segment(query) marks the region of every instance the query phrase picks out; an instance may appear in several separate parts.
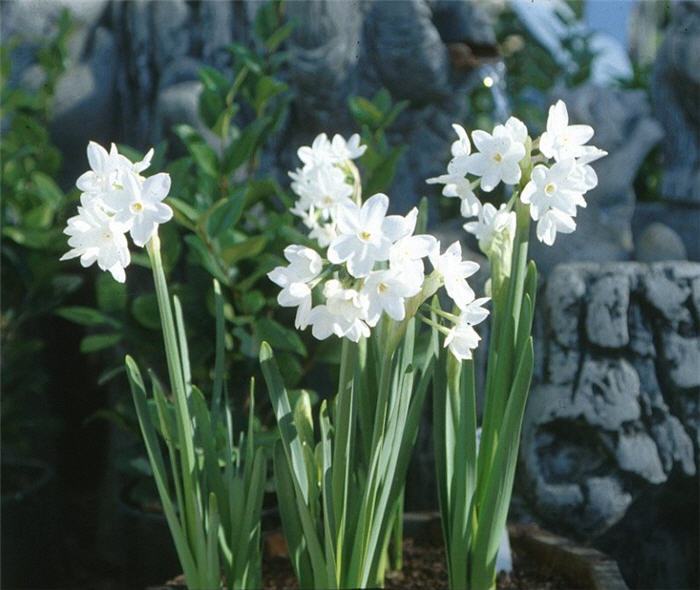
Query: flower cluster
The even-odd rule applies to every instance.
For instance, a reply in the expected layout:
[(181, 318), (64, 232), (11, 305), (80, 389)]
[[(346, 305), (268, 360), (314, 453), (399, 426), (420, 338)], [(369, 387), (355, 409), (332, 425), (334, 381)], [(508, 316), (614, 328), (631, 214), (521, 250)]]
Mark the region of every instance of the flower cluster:
[[(491, 192), (502, 182), (508, 185), (522, 185), (518, 197), (529, 209), (530, 215), (537, 224), (536, 233), (538, 239), (548, 245), (553, 245), (557, 233), (569, 233), (575, 230), (576, 207), (586, 207), (584, 194), (597, 185), (597, 177), (590, 163), (606, 155), (605, 151), (586, 144), (593, 135), (593, 129), (586, 125), (569, 125), (566, 106), (561, 100), (550, 107), (545, 132), (534, 142), (529, 138), (526, 126), (515, 117), (510, 117), (506, 123), (497, 125), (491, 134), (481, 130), (472, 131), (472, 141), (477, 151), (472, 153), (467, 132), (458, 125), (453, 125), (459, 139), (452, 144), (452, 159), (447, 166), (447, 174), (428, 179), (427, 182), (444, 184), (443, 195), (462, 199), (461, 212), (464, 217), (477, 217), (476, 221), (465, 223), (465, 229), (476, 236), (485, 254), (502, 256), (504, 251), (493, 252), (494, 244), (505, 242), (513, 238), (515, 226), (514, 199), (498, 208), (489, 204), (482, 205), (473, 190), (479, 186), (484, 192)], [(467, 175), (475, 176), (475, 180), (468, 180)]]
[(113, 143), (109, 152), (95, 142), (90, 142), (87, 149), (87, 156), (91, 169), (77, 178), (76, 185), (81, 192), (77, 215), (69, 219), (64, 233), (69, 236), (68, 243), (71, 248), (60, 260), (80, 257), (81, 266), (87, 267), (96, 262), (100, 269), (109, 271), (117, 282), (125, 282), (125, 269), (131, 261), (126, 234), (130, 235), (135, 245), (142, 247), (150, 240), (160, 223), (168, 221), (173, 215), (171, 208), (162, 202), (170, 190), (171, 180), (167, 173), (161, 173), (145, 178), (140, 173), (149, 167), (153, 152), (152, 148), (141, 161), (133, 163), (118, 151)]
[(330, 141), (325, 133), (316, 137), (311, 146), (304, 146), (298, 149), (298, 155), (304, 166), (289, 174), (292, 179), (291, 188), (299, 197), (291, 211), (300, 217), (309, 231), (310, 237), (318, 242), (321, 247), (326, 247), (337, 235), (335, 220), (338, 206), (353, 201), (353, 186), (351, 161), (361, 156), (366, 151), (366, 146), (360, 144), (360, 136), (356, 133), (347, 140), (337, 134)]
[[(477, 299), (466, 279), (479, 269), (478, 263), (463, 260), (459, 242), (454, 243), (441, 254), (439, 241), (430, 234), (415, 234), (419, 210), (413, 208), (406, 216), (388, 215), (389, 198), (380, 192), (359, 203), (359, 179), (351, 160), (363, 153), (365, 146), (360, 145), (356, 134), (347, 142), (337, 134), (331, 143), (324, 133), (316, 138), (311, 147), (303, 147), (297, 152), (305, 166), (291, 174), (293, 189), (299, 197), (292, 211), (302, 217), (311, 237), (315, 238), (326, 257), (306, 246), (290, 245), (283, 251), (289, 265), (276, 267), (267, 276), (282, 289), (277, 298), (281, 306), (297, 308), (295, 324), (298, 329), (310, 327), (314, 337), (321, 340), (333, 335), (356, 342), (363, 337), (367, 337), (384, 316), (398, 323), (415, 314), (418, 308), (442, 286), (459, 311), (459, 316), (442, 312), (440, 317), (450, 320), (452, 327), (437, 326), (446, 336), (445, 344), (458, 358), (469, 358), (479, 339), (472, 326), (484, 320), (488, 312), (481, 307), (488, 299)], [(425, 258), (429, 261), (433, 272), (426, 273)]]

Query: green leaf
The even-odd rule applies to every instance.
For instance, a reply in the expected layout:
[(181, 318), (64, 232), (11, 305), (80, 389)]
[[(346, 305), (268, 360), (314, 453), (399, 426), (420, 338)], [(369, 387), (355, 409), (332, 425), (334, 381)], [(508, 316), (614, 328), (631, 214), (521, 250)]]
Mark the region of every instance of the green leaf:
[(399, 159), (407, 150), (407, 146), (399, 146), (392, 149), (390, 153), (382, 159), (381, 163), (374, 169), (366, 184), (366, 190), (368, 194), (385, 191), (389, 188), (393, 180)]
[(39, 171), (34, 171), (31, 176), (31, 179), (35, 186), (38, 196), (45, 202), (49, 204), (55, 209), (63, 203), (66, 197), (54, 180), (45, 174)]
[(305, 504), (308, 502), (310, 490), (308, 484), (310, 478), (308, 473), (303, 455), (302, 443), (294, 423), (292, 410), (287, 392), (276, 365), (272, 351), (267, 342), (262, 342), (260, 349), (260, 362), (264, 377), (267, 384), (271, 403), (276, 416), (281, 438), (287, 458)]
[(118, 333), (110, 333), (108, 334), (100, 334), (90, 335), (83, 338), (80, 343), (80, 351), (85, 354), (111, 347), (122, 340), (122, 334)]
[(351, 114), (357, 123), (367, 125), (372, 129), (376, 128), (381, 124), (383, 117), (382, 112), (371, 101), (359, 96), (354, 96), (349, 99), (348, 103)]
[(279, 45), (290, 35), (294, 27), (294, 22), (290, 22), (279, 28), (265, 40), (265, 46), (269, 53), (275, 52)]
[(245, 200), (244, 196), (241, 191), (237, 191), (227, 198), (220, 200), (204, 214), (206, 221), (206, 231), (210, 236), (215, 237), (224, 231), (233, 227), (238, 223), (244, 210)]
[(204, 143), (191, 143), (188, 148), (197, 165), (207, 176), (214, 177), (218, 177), (218, 159), (215, 152), (210, 147)]
[(4, 227), (2, 230), (3, 235), (19, 245), (34, 249), (38, 249), (45, 250), (54, 240), (53, 234), (42, 229), (27, 229), (15, 227)]
[(87, 326), (97, 326), (110, 325), (116, 327), (121, 327), (119, 322), (95, 309), (81, 306), (71, 306), (69, 307), (62, 307), (56, 310), (56, 315), (77, 324)]
[(266, 299), (262, 292), (258, 290), (253, 290), (244, 292), (241, 297), (241, 308), (244, 313), (253, 315), (259, 312), (265, 305)]
[(150, 293), (138, 297), (133, 301), (131, 309), (132, 314), (139, 324), (151, 330), (160, 330), (160, 319), (157, 297), (155, 293)]
[(198, 69), (198, 75), (205, 89), (213, 93), (218, 93), (222, 95), (226, 94), (230, 85), (230, 81), (221, 73), (217, 69), (205, 66)]
[(127, 290), (125, 284), (114, 281), (111, 276), (105, 273), (101, 273), (96, 280), (96, 293), (97, 303), (100, 309), (106, 312), (118, 312), (126, 309), (127, 299)]
[(262, 113), (268, 102), (274, 97), (288, 89), (288, 85), (270, 76), (262, 76), (257, 82), (253, 101), (253, 105), (258, 113)]
[(233, 267), (236, 263), (243, 259), (255, 257), (263, 251), (267, 242), (267, 237), (263, 235), (257, 235), (234, 245), (222, 248), (220, 254), (221, 258), (229, 267)]
[(303, 343), (296, 330), (292, 330), (269, 318), (264, 317), (258, 320), (255, 327), (257, 336), (260, 341), (265, 341), (274, 342), (277, 349), (295, 352), (303, 356), (307, 354), (306, 348)]
[(255, 120), (243, 130), (238, 138), (227, 148), (223, 158), (223, 168), (225, 173), (231, 173), (253, 156), (260, 142), (262, 135), (271, 121), (270, 117), (266, 116)]
[(214, 178), (218, 178), (218, 158), (214, 150), (207, 145), (199, 132), (190, 126), (182, 124), (175, 127), (174, 131), (184, 143), (199, 169), (206, 175)]
[(202, 120), (208, 128), (213, 130), (216, 127), (220, 117), (225, 108), (224, 100), (220, 95), (205, 88), (202, 91), (199, 97), (199, 114)]

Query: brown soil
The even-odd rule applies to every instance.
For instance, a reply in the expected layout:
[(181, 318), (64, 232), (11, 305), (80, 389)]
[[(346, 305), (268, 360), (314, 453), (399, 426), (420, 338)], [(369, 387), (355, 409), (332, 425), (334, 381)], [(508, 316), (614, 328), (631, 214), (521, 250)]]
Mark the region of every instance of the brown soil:
[[(410, 538), (405, 538), (404, 543), (404, 560), (403, 569), (399, 572), (388, 572), (386, 579), (386, 589), (416, 589), (444, 590), (448, 588), (446, 571), (442, 544)], [(542, 568), (523, 558), (514, 550), (513, 556), (514, 570), (511, 575), (499, 575), (497, 586), (499, 590), (565, 590), (572, 587), (571, 583), (559, 574)], [(291, 565), (287, 558), (277, 555), (272, 557), (266, 556), (263, 561), (263, 586), (266, 590), (299, 589)]]

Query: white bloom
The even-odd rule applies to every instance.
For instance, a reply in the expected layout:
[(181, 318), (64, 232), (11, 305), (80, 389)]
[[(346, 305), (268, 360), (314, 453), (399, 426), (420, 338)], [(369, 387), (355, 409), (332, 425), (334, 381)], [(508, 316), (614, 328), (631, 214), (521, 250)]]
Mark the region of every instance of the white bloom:
[[(118, 183), (120, 174), (120, 170), (123, 165), (122, 161), (115, 145), (112, 142), (109, 154), (102, 146), (93, 141), (90, 141), (87, 148), (87, 157), (91, 170), (84, 173), (76, 180), (76, 187), (90, 198), (97, 195), (107, 193), (115, 189)], [(85, 205), (87, 200), (82, 200)]]
[(137, 246), (142, 247), (146, 244), (156, 230), (158, 225), (169, 221), (173, 215), (172, 209), (167, 205), (161, 202), (167, 195), (170, 189), (171, 181), (170, 175), (166, 173), (158, 173), (142, 181), (135, 173), (129, 170), (124, 170), (121, 176), (122, 189), (106, 194), (103, 201), (114, 211), (115, 220), (129, 228), (131, 237)]
[(309, 237), (317, 241), (317, 242), (321, 248), (325, 248), (329, 246), (332, 241), (336, 239), (339, 236), (335, 222), (330, 221), (325, 223), (316, 223), (310, 230)]
[(303, 146), (298, 149), (297, 154), (300, 160), (303, 162), (305, 170), (318, 166), (332, 165), (335, 161), (331, 149), (331, 144), (324, 132), (314, 139), (311, 146)]
[(339, 337), (345, 337), (356, 343), (360, 338), (369, 336), (370, 330), (365, 321), (367, 317), (368, 305), (367, 296), (353, 289), (344, 289), (339, 280), (328, 280), (324, 286), (323, 293), (326, 298), (326, 303), (312, 308), (308, 316), (308, 322), (312, 327), (312, 333), (315, 338), (322, 340), (333, 334)]
[(340, 235), (328, 247), (328, 260), (335, 264), (346, 262), (348, 271), (353, 277), (360, 278), (368, 276), (375, 262), (388, 260), (390, 247), (394, 241), (405, 235), (406, 220), (399, 216), (385, 216), (390, 201), (386, 195), (380, 193), (371, 197), (360, 207), (353, 202), (340, 203), (337, 209), (337, 228)]
[(121, 187), (124, 174), (128, 172), (135, 174), (142, 180), (141, 172), (149, 167), (154, 151), (152, 147), (141, 161), (134, 163), (118, 152), (116, 145), (112, 142), (109, 153), (101, 146), (94, 141), (90, 141), (87, 148), (87, 155), (91, 170), (84, 173), (77, 179), (76, 185), (84, 194), (80, 201), (84, 204), (95, 196), (106, 194)]
[(463, 127), (457, 124), (451, 125), (458, 136), (458, 139), (451, 144), (451, 153), (454, 159), (459, 159), (469, 155), (471, 151), (471, 145), (467, 133)]
[(592, 127), (585, 125), (569, 125), (568, 113), (565, 103), (560, 100), (554, 105), (550, 106), (545, 130), (540, 139), (539, 148), (543, 155), (549, 158), (553, 158), (557, 161), (583, 156), (586, 152), (585, 144), (590, 140), (594, 133)]
[(479, 214), (478, 221), (466, 222), (463, 227), (468, 232), (474, 234), (478, 241), (480, 249), (487, 255), (489, 255), (494, 240), (503, 235), (507, 238), (515, 235), (516, 221), (516, 216), (514, 212), (507, 210), (506, 204), (501, 204), (498, 210), (491, 203), (485, 203)]
[(530, 205), (530, 213), (533, 220), (537, 221), (537, 235), (538, 239), (548, 245), (553, 245), (557, 232), (570, 233), (574, 231), (576, 226), (573, 218), (576, 214), (576, 206), (586, 207), (586, 203), (583, 197), (580, 179), (571, 175), (577, 163), (572, 159), (555, 163), (550, 169), (540, 164), (533, 169), (531, 179), (523, 190), (520, 197), (523, 202)]
[(455, 158), (448, 163), (447, 174), (429, 178), (425, 181), (429, 184), (444, 184), (442, 194), (447, 197), (457, 197), (461, 199), (460, 210), (462, 216), (467, 217), (477, 215), (481, 205), (472, 188), (469, 180), (465, 177), (466, 169), (464, 160), (459, 160)]
[(519, 162), (525, 155), (525, 148), (523, 143), (513, 138), (517, 135), (517, 125), (511, 124), (511, 129), (499, 124), (495, 127), (492, 135), (482, 130), (475, 130), (472, 134), (472, 139), (479, 152), (466, 157), (465, 164), (468, 172), (481, 177), (480, 185), (484, 191), (490, 192), (502, 181), (507, 184), (515, 184), (520, 180), (521, 174)]
[(481, 338), (473, 327), (475, 325), (481, 322), (487, 317), (489, 312), (481, 307), (490, 299), (488, 297), (473, 300), (461, 311), (458, 321), (445, 337), (444, 346), (459, 360), (467, 360), (472, 358), (472, 350), (476, 349)]
[(422, 276), (424, 272), (424, 265), (422, 259), (429, 256), (438, 243), (434, 236), (427, 234), (420, 235), (407, 235), (399, 239), (391, 246), (389, 256), (390, 268), (400, 272), (418, 273)]
[(478, 271), (479, 265), (475, 262), (462, 260), (461, 247), (459, 241), (455, 241), (443, 254), (439, 254), (440, 246), (439, 241), (430, 256), (430, 260), (434, 268), (443, 279), (445, 288), (448, 294), (460, 309), (464, 309), (474, 298), (474, 293), (465, 279)]
[(366, 295), (368, 302), (367, 322), (369, 326), (375, 326), (379, 320), (382, 311), (386, 311), (387, 315), (398, 322), (405, 318), (405, 298), (411, 297), (421, 291), (423, 280), (423, 272), (401, 271), (393, 269), (388, 270), (373, 271), (366, 280), (361, 292)]
[(60, 260), (64, 260), (79, 257), (82, 266), (87, 267), (96, 262), (101, 270), (109, 271), (115, 280), (123, 283), (125, 279), (125, 268), (130, 262), (130, 255), (125, 234), (126, 228), (116, 221), (101, 208), (99, 199), (95, 199), (87, 207), (78, 207), (78, 215), (73, 217), (68, 220), (64, 233), (69, 236), (68, 244), (72, 249), (62, 256)]
[(311, 308), (311, 287), (307, 284), (318, 276), (322, 269), (322, 260), (318, 253), (309, 248), (298, 245), (290, 245), (285, 248), (284, 255), (290, 264), (286, 267), (278, 266), (267, 274), (270, 280), (282, 288), (277, 298), (278, 303), (284, 307), (298, 307), (294, 325), (299, 329), (305, 328), (308, 324), (308, 315)]
[(589, 164), (607, 155), (607, 152), (593, 146), (581, 146), (581, 156), (576, 158), (574, 167), (571, 173), (571, 178), (582, 188), (583, 192), (593, 189), (598, 183), (598, 178), (596, 172)]
[(323, 218), (327, 219), (331, 216), (332, 208), (339, 203), (348, 200), (353, 192), (353, 187), (346, 182), (345, 174), (333, 165), (311, 168), (307, 170), (299, 169), (295, 172), (288, 173), (292, 179), (291, 188), (300, 197), (291, 212), (299, 215), (313, 207), (320, 212)]
[(504, 126), (509, 133), (514, 142), (523, 144), (527, 141), (528, 135), (528, 131), (526, 125), (521, 121), (515, 117), (511, 116), (506, 122)]
[(337, 134), (333, 137), (331, 144), (331, 151), (337, 162), (341, 162), (347, 160), (353, 160), (363, 155), (367, 148), (367, 145), (360, 145), (360, 138), (359, 134), (355, 133), (346, 141), (341, 135)]
[(330, 142), (326, 134), (322, 133), (315, 138), (311, 146), (304, 146), (300, 147), (297, 153), (299, 158), (304, 164), (304, 170), (308, 170), (315, 167), (324, 167), (359, 157), (365, 152), (366, 146), (360, 144), (360, 136), (357, 134), (352, 135), (347, 141), (341, 136), (336, 134)]

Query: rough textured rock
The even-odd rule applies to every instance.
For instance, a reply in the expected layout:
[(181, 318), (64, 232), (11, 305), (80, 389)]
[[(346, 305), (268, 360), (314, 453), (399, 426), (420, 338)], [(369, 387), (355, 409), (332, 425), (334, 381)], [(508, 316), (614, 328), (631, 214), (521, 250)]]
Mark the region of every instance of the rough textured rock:
[(555, 97), (566, 101), (571, 122), (591, 125), (596, 131), (591, 143), (609, 152), (607, 156), (593, 164), (599, 179), (598, 186), (586, 194), (587, 207), (576, 212), (577, 232), (558, 241), (554, 249), (534, 240), (532, 251), (540, 270), (546, 273), (557, 263), (572, 261), (604, 261), (629, 259), (633, 248), (632, 221), (636, 198), (633, 186), (634, 180), (646, 156), (662, 137), (663, 132), (659, 124), (651, 115), (651, 109), (645, 93), (640, 90), (624, 90), (585, 85), (557, 93)]
[(700, 100), (700, 7), (697, 2), (684, 1), (673, 3), (672, 17), (654, 66), (654, 82), (651, 86), (656, 115), (667, 133), (663, 145), (664, 157), (664, 169), (661, 191), (665, 198), (681, 202), (700, 204), (700, 111), (698, 107)]
[[(697, 489), (700, 421), (697, 402), (700, 397), (700, 317), (697, 311), (700, 288), (700, 264), (685, 262), (651, 263), (561, 264), (551, 274), (544, 289), (536, 322), (535, 335), (547, 339), (541, 350), (540, 368), (530, 395), (523, 431), (517, 492), (527, 498), (537, 517), (563, 533), (587, 538), (621, 559), (624, 574), (633, 587), (667, 587), (665, 564), (669, 559), (677, 564), (677, 551), (687, 556), (697, 555), (697, 530), (665, 522), (648, 502), (661, 497), (672, 497), (677, 486)], [(657, 530), (655, 542), (634, 544), (632, 557), (627, 543), (617, 547), (610, 540), (628, 539), (644, 528)], [(687, 559), (672, 579), (693, 579), (693, 559)], [(697, 493), (694, 502), (684, 501), (688, 515), (698, 514)], [(644, 563), (644, 577), (640, 577), (633, 563)]]

